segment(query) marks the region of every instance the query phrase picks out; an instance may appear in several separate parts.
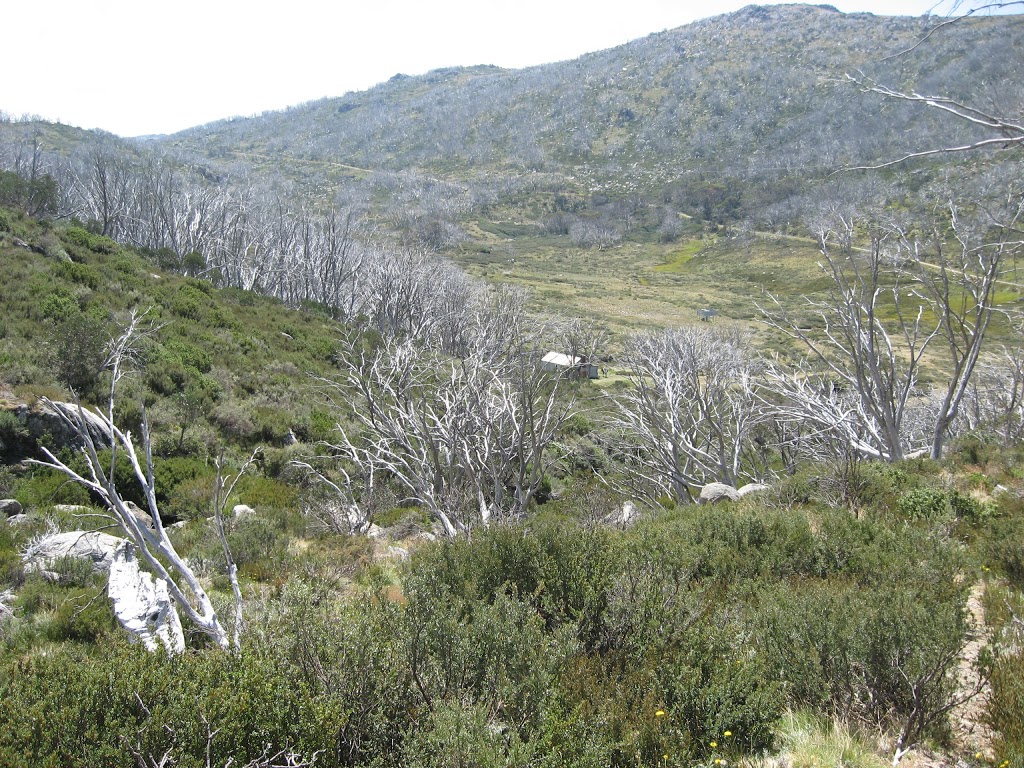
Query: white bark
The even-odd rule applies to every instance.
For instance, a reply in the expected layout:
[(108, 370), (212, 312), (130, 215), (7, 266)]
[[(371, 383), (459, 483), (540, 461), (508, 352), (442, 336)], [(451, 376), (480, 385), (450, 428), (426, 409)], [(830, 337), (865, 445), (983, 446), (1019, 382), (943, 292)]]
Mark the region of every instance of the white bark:
[[(93, 413), (103, 421), (116, 457), (117, 453), (123, 453), (131, 465), (135, 477), (146, 497), (148, 510), (152, 520), (152, 529), (140, 522), (117, 491), (112, 468), (105, 468), (98, 455), (97, 448), (88, 431), (84, 408), (80, 404), (75, 411), (60, 409), (61, 414), (68, 424), (79, 431), (84, 444), (82, 451), (86, 460), (89, 474), (83, 476), (59, 459), (46, 448), (41, 449), (49, 461), (32, 461), (62, 472), (100, 498), (117, 524), (137, 549), (142, 559), (157, 577), (165, 581), (178, 607), (184, 612), (191, 623), (225, 649), (231, 645), (212, 603), (198, 577), (175, 549), (162, 522), (155, 495), (155, 484), (147, 421), (144, 414), (142, 434), (145, 468), (139, 459), (131, 434), (123, 432), (99, 410)], [(57, 409), (57, 404), (47, 401), (50, 406)]]
[(184, 635), (178, 614), (171, 600), (167, 582), (141, 570), (130, 542), (124, 541), (115, 550), (109, 576), (108, 593), (113, 602), (115, 615), (122, 626), (145, 645), (147, 650), (154, 651), (162, 645), (169, 654), (181, 653), (185, 647)]
[(754, 479), (750, 462), (752, 430), (757, 418), (752, 383), (755, 362), (747, 355), (742, 339), (723, 331), (691, 327), (635, 336), (629, 343), (623, 358), (629, 368), (630, 388), (611, 397), (614, 408), (611, 424), (623, 438), (621, 445), (632, 491), (654, 501), (665, 494), (681, 502), (692, 501), (694, 490), (713, 480), (735, 485), (740, 478)]
[[(393, 479), (408, 495), (409, 500), (428, 509), (449, 537), (496, 519), (518, 518), (525, 512), (541, 483), (547, 464), (547, 453), (559, 426), (569, 415), (574, 398), (562, 395), (558, 382), (542, 374), (530, 359), (518, 358), (485, 362), (475, 355), (459, 361), (423, 350), (410, 341), (387, 344), (371, 356), (353, 348), (348, 352), (341, 381), (324, 381), (326, 390), (347, 401), (356, 398), (356, 430), (339, 427), (340, 442), (330, 448), (361, 471), (364, 477)], [(357, 504), (346, 473), (344, 486), (335, 485), (347, 504)]]

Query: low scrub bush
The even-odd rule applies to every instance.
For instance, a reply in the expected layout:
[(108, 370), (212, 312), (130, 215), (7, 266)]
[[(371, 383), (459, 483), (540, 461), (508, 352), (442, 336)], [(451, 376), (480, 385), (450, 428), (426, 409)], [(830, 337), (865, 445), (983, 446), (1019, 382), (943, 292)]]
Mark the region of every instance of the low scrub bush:
[(994, 567), (1015, 585), (1018, 589), (1024, 589), (1024, 517), (1012, 517), (994, 520), (989, 527), (982, 548), (982, 553), (985, 563), (990, 567)]
[(950, 514), (949, 500), (946, 493), (940, 490), (932, 488), (916, 488), (901, 496), (897, 503), (897, 511), (903, 516), (911, 520), (936, 520)]

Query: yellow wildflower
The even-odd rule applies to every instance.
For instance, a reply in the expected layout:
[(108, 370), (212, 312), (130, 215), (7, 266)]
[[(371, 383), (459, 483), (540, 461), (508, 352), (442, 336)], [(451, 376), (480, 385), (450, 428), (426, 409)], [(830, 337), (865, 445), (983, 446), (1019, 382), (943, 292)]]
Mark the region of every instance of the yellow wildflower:
[(732, 732), (728, 730), (725, 730), (723, 736), (727, 738), (728, 738), (732, 736)]
[(658, 709), (655, 713), (655, 717), (664, 717), (666, 713), (664, 712), (666, 711)]
[(716, 741), (712, 741), (711, 740), (710, 745), (712, 748), (716, 748), (718, 745)]

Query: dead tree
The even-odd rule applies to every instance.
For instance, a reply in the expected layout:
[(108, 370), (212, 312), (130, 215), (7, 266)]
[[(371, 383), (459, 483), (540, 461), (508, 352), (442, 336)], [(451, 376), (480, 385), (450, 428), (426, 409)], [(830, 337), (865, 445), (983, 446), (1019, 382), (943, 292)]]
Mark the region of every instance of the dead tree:
[(692, 501), (692, 490), (713, 480), (735, 485), (739, 479), (751, 476), (750, 453), (752, 446), (752, 430), (756, 417), (751, 378), (755, 363), (746, 353), (741, 339), (724, 331), (686, 327), (656, 333), (639, 335), (631, 339), (623, 356), (631, 386), (620, 394), (609, 396), (615, 409), (610, 424), (623, 439), (620, 445), (632, 491), (655, 501), (666, 494), (679, 502)]
[(996, 313), (1002, 311), (997, 304), (996, 292), (1006, 265), (1021, 249), (1022, 241), (1015, 228), (1024, 208), (1023, 197), (1009, 219), (998, 219), (985, 215), (971, 226), (960, 214), (956, 206), (951, 204), (949, 223), (953, 241), (947, 248), (942, 235), (934, 235), (925, 246), (918, 240), (911, 240), (901, 233), (905, 251), (910, 255), (915, 279), (914, 295), (923, 301), (938, 322), (940, 340), (943, 346), (945, 385), (939, 388), (941, 398), (931, 430), (930, 458), (939, 459), (951, 426), (956, 420), (982, 353), (989, 326)]
[(872, 228), (867, 248), (855, 248), (856, 225), (852, 219), (839, 217), (837, 227), (824, 227), (817, 233), (824, 261), (819, 266), (833, 280), (830, 295), (824, 300), (805, 298), (805, 319), (801, 321), (787, 313), (777, 301), (761, 309), (766, 323), (801, 343), (810, 359), (789, 374), (775, 368), (771, 376), (773, 388), (784, 400), (779, 413), (783, 418), (804, 420), (835, 436), (866, 456), (894, 462), (923, 447), (918, 445), (907, 446), (904, 422), (917, 383), (925, 350), (941, 330), (937, 323), (929, 324), (923, 300), (910, 307), (900, 291), (906, 292), (901, 271), (888, 269), (889, 232)]
[[(473, 355), (459, 361), (421, 348), (412, 340), (388, 343), (371, 354), (353, 346), (345, 357), (341, 379), (321, 381), (327, 395), (354, 404), (354, 425), (338, 426), (339, 442), (330, 446), (331, 452), (359, 469), (363, 476), (392, 479), (407, 495), (409, 501), (427, 508), (449, 538), (497, 520), (516, 519), (524, 514), (540, 487), (548, 465), (550, 448), (559, 428), (572, 411), (573, 395), (563, 393), (559, 381), (543, 373), (534, 360), (525, 357), (506, 359), (500, 364)], [(355, 502), (350, 492), (341, 489), (346, 504)]]
[[(824, 259), (820, 266), (833, 283), (827, 300), (806, 298), (803, 320), (785, 311), (777, 301), (761, 310), (767, 323), (801, 343), (808, 359), (788, 371), (775, 364), (768, 372), (772, 390), (781, 396), (775, 407), (780, 418), (811, 424), (864, 456), (893, 462), (915, 454), (939, 458), (975, 371), (992, 317), (997, 312), (996, 291), (1006, 261), (1021, 243), (1004, 235), (1011, 230), (997, 227), (994, 240), (970, 231), (953, 205), (949, 219), (952, 247), (947, 247), (946, 235), (935, 235), (926, 243), (895, 227), (868, 226), (864, 247), (855, 245), (861, 227), (850, 218), (838, 217), (836, 226), (822, 228), (817, 235)], [(918, 383), (925, 362), (936, 362), (938, 384), (925, 390)]]
[[(141, 435), (141, 451), (137, 449), (131, 433), (123, 431), (113, 421), (116, 389), (135, 353), (137, 339), (149, 332), (139, 329), (145, 313), (132, 317), (125, 331), (112, 344), (107, 366), (112, 374), (106, 413), (98, 408), (87, 413), (79, 402), (75, 408), (44, 400), (78, 436), (88, 473), (84, 475), (57, 457), (46, 447), (41, 450), (48, 460), (32, 462), (61, 472), (87, 489), (104, 503), (110, 516), (158, 579), (164, 580), (175, 602), (195, 627), (225, 649), (239, 646), (241, 623), (241, 596), (237, 581), (237, 573), (230, 558), (219, 505), (215, 511), (218, 531), (228, 559), (229, 575), (236, 598), (236, 620), (234, 636), (231, 640), (197, 574), (175, 548), (164, 525), (156, 498), (154, 469), (148, 421), (143, 409)], [(148, 522), (135, 515), (115, 484), (115, 468), (119, 455), (127, 460), (147, 502)], [(100, 457), (100, 449), (89, 428), (89, 421), (100, 424), (110, 447), (109, 464)]]

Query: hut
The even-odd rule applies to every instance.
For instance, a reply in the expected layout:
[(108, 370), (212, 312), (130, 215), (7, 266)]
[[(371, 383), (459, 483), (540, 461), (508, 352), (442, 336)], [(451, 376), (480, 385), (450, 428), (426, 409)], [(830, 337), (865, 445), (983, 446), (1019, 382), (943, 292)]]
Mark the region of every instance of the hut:
[(571, 356), (551, 350), (542, 359), (542, 370), (549, 372), (555, 372), (572, 378), (598, 379), (598, 366), (590, 363), (582, 357)]

